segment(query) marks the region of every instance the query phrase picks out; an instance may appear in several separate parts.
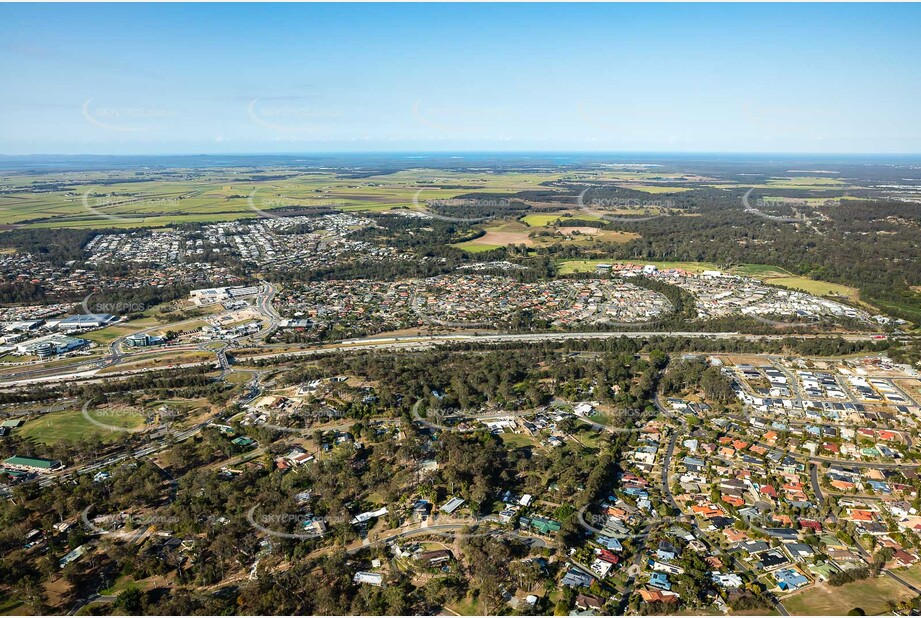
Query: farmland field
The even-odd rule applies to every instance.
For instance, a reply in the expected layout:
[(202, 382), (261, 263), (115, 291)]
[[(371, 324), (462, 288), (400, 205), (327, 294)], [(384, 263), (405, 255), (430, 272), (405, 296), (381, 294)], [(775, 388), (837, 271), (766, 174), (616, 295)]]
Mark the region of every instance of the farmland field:
[(504, 245), (481, 243), (474, 241), (469, 241), (457, 244), (452, 246), (462, 249), (471, 253), (480, 253), (504, 247)]
[(684, 187), (665, 185), (653, 185), (631, 184), (626, 184), (622, 187), (638, 191), (653, 194), (665, 194), (686, 192), (692, 190), (692, 187)]
[[(601, 216), (579, 211), (566, 211), (553, 214), (531, 214), (521, 217), (520, 221), (531, 227), (537, 228), (557, 226), (559, 222), (568, 221), (598, 221), (603, 220)], [(608, 215), (608, 210), (604, 212)]]
[[(483, 195), (492, 198), (530, 191), (560, 191), (552, 183), (592, 181), (652, 195), (680, 194), (701, 187), (731, 188), (743, 186), (732, 182), (716, 182), (710, 177), (672, 172), (592, 170), (577, 173), (557, 172), (454, 170), (415, 168), (357, 178), (327, 170), (306, 171), (280, 167), (259, 169), (227, 167), (204, 170), (181, 169), (167, 175), (156, 172), (138, 174), (121, 171), (101, 172), (69, 172), (54, 176), (55, 182), (49, 187), (44, 176), (24, 175), (0, 176), (0, 225), (85, 228), (116, 227), (121, 228), (164, 227), (182, 223), (218, 222), (260, 216), (261, 212), (308, 212), (312, 209), (379, 212), (400, 208), (424, 210), (437, 200)], [(815, 176), (773, 177), (754, 186), (765, 189), (791, 189), (823, 192), (854, 188), (840, 179)], [(521, 219), (529, 226), (545, 228), (566, 212), (558, 214), (532, 214)], [(592, 217), (570, 211), (577, 218)]]
[(818, 186), (837, 187), (847, 185), (844, 181), (835, 178), (823, 177), (795, 176), (797, 177), (782, 177), (772, 178), (767, 181), (767, 185), (782, 186), (792, 186), (796, 187), (807, 186), (805, 187)]
[(414, 169), (356, 179), (327, 172), (295, 172), (289, 169), (244, 170), (228, 168), (196, 173), (195, 178), (179, 180), (156, 178), (139, 181), (125, 173), (93, 174), (64, 173), (56, 191), (28, 192), (33, 177), (0, 177), (0, 225), (16, 224), (34, 227), (66, 227), (83, 228), (106, 227), (161, 227), (179, 223), (234, 220), (259, 216), (259, 211), (276, 212), (330, 208), (351, 211), (378, 211), (399, 208), (423, 209), (431, 200), (443, 200), (466, 194), (507, 194), (534, 189), (542, 183), (561, 179), (560, 173), (465, 173), (442, 170)]
[(560, 220), (561, 216), (558, 214), (544, 215), (530, 214), (521, 218), (521, 221), (530, 227), (547, 227)]

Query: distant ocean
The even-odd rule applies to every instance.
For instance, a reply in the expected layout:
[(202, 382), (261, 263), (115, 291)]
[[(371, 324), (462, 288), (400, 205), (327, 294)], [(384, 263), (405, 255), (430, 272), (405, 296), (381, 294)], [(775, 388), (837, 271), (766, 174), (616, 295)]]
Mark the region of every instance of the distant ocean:
[(423, 167), (436, 168), (472, 168), (481, 167), (494, 169), (549, 166), (577, 167), (608, 164), (637, 164), (674, 166), (683, 164), (776, 165), (788, 166), (801, 165), (921, 165), (921, 155), (828, 154), (688, 153), (613, 152), (421, 152), (355, 153), (182, 155), (0, 155), (0, 169), (8, 171), (45, 173), (49, 172), (130, 169), (203, 168), (241, 167), (345, 168), (349, 167), (394, 170)]

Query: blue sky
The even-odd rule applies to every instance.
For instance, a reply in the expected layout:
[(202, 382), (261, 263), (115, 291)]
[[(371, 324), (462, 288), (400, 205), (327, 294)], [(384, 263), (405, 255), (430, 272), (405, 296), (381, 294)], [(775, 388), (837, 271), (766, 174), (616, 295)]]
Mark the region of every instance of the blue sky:
[(591, 151), (921, 153), (921, 35), (921, 5), (872, 4), (678, 5), (520, 4), (292, 5), (0, 4), (0, 154), (131, 154), (369, 151)]

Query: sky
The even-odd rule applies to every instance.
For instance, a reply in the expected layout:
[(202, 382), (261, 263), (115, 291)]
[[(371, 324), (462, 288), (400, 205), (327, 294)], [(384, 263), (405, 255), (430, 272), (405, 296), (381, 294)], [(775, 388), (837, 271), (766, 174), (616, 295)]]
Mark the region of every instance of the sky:
[(921, 153), (921, 4), (275, 4), (0, 4), (0, 154), (153, 154), (496, 151), (876, 153)]

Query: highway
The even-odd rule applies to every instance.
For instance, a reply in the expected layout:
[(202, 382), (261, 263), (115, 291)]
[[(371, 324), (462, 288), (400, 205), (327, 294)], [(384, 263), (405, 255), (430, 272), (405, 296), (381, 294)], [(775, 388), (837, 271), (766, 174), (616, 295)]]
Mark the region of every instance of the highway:
[[(194, 436), (212, 422), (208, 420), (181, 431), (170, 433), (163, 428), (163, 435), (150, 441), (147, 445), (132, 450), (127, 449), (119, 453), (109, 454), (94, 462), (85, 465), (75, 470), (66, 468), (57, 472), (40, 476), (37, 480), (40, 487), (46, 487), (65, 479), (71, 478), (74, 474), (81, 475), (91, 474), (125, 460), (146, 458)], [(233, 370), (226, 356), (227, 342), (221, 342), (223, 345), (216, 349), (208, 349), (216, 354), (217, 365), (221, 370), (221, 380)], [(121, 337), (110, 345), (110, 357), (102, 362), (107, 366), (111, 366), (126, 358), (131, 358), (121, 352), (120, 345), (125, 337)], [(253, 371), (254, 375), (249, 384), (252, 397), (256, 396), (259, 391), (258, 383), (263, 372)], [(275, 288), (269, 284), (262, 288), (263, 307), (275, 293)], [(267, 315), (270, 321), (269, 328), (265, 332), (277, 325), (271, 315)], [(206, 350), (205, 344), (195, 345), (195, 349)]]
[[(644, 331), (603, 331), (595, 332), (512, 333), (429, 335), (356, 338), (326, 345), (308, 345), (289, 351), (290, 344), (254, 344), (257, 350), (267, 350), (266, 354), (249, 354), (249, 358), (295, 357), (341, 352), (373, 350), (417, 350), (443, 345), (470, 343), (482, 344), (559, 342), (587, 340), (601, 340), (623, 337), (634, 338), (667, 337), (760, 340), (783, 339), (791, 335), (749, 335), (736, 332)], [(3, 376), (0, 386), (12, 386), (23, 381), (48, 380), (75, 380), (96, 378), (99, 370), (116, 366), (142, 356), (122, 351), (124, 336), (110, 343), (108, 356), (92, 361), (82, 359), (69, 366), (33, 369)], [(147, 457), (197, 434), (209, 422), (205, 422), (170, 436), (166, 435), (141, 448), (114, 454), (78, 469), (41, 477), (38, 484), (45, 486), (76, 474), (90, 474), (126, 459)], [(682, 511), (670, 489), (669, 476), (677, 441), (687, 427), (683, 419), (664, 407), (657, 396), (654, 403), (660, 412), (682, 424), (674, 426), (663, 458), (660, 480), (663, 496), (675, 510)], [(366, 547), (418, 535), (455, 535), (464, 528), (480, 526), (481, 521), (442, 523), (433, 522), (429, 526), (398, 531), (363, 545), (349, 549), (348, 553), (355, 553)], [(265, 320), (264, 328), (247, 339), (254, 342), (263, 340), (278, 328), (281, 318), (272, 303), (278, 290), (271, 283), (263, 283), (253, 305)], [(822, 462), (882, 469), (920, 466), (913, 463), (878, 464), (865, 462), (849, 462), (823, 457), (804, 458), (810, 466), (810, 477), (816, 498), (821, 507), (824, 502), (818, 478), (817, 463)], [(186, 350), (206, 350), (215, 354), (216, 366), (220, 369), (222, 380), (234, 370), (226, 356), (230, 343), (223, 342), (218, 348), (201, 344), (161, 349), (148, 356), (167, 355)], [(422, 418), (418, 412), (421, 401), (413, 405), (413, 419), (436, 429), (447, 430), (451, 428)], [(500, 411), (472, 417), (481, 420), (522, 414), (514, 411)], [(544, 543), (543, 539), (512, 533), (501, 533), (541, 547)], [(875, 339), (875, 334), (849, 334), (842, 337), (854, 341)], [(583, 510), (578, 512), (578, 521), (587, 531), (601, 532), (584, 521)], [(623, 430), (580, 419), (597, 429), (611, 432)], [(789, 615), (781, 602), (771, 595), (772, 602), (780, 614)], [(889, 576), (917, 592), (921, 592), (891, 572), (883, 571)], [(691, 517), (691, 522), (702, 542), (708, 537), (699, 529), (695, 519)], [(162, 366), (130, 370), (134, 373), (163, 370)], [(258, 392), (259, 371), (254, 374), (251, 391)], [(646, 536), (652, 526), (665, 520), (650, 522), (638, 536)], [(738, 569), (748, 570), (733, 559)], [(190, 320), (170, 326), (177, 326), (194, 321)], [(86, 602), (100, 602), (94, 598)], [(272, 352), (281, 348), (286, 351)]]
[[(166, 346), (154, 349), (143, 348), (126, 352), (123, 345), (129, 335), (125, 334), (114, 340), (108, 347), (108, 355), (95, 359), (75, 358), (73, 363), (51, 367), (38, 366), (21, 371), (0, 376), (0, 388), (48, 382), (73, 381), (91, 379), (97, 376), (100, 370), (114, 367), (127, 362), (150, 358), (173, 356), (180, 352), (200, 351), (214, 353), (216, 357), (216, 365), (221, 371), (222, 380), (231, 369), (225, 352), (231, 344), (226, 341), (219, 341), (222, 347), (216, 348), (208, 347), (214, 342), (192, 343)], [(264, 283), (254, 301), (253, 306), (267, 321), (267, 325), (253, 336), (254, 340), (263, 339), (276, 330), (281, 319), (272, 302), (278, 290), (273, 284)], [(200, 316), (166, 325), (159, 325), (141, 330), (131, 334), (147, 334), (161, 330), (167, 326), (172, 330), (200, 322)], [(162, 370), (166, 367), (151, 367), (128, 370), (123, 373), (142, 373)], [(202, 363), (183, 363), (173, 367), (186, 367), (199, 365)], [(111, 373), (103, 374), (108, 378), (117, 377), (120, 373)]]
[[(635, 331), (620, 331), (462, 334), (369, 337), (345, 340), (331, 344), (258, 344), (253, 348), (267, 353), (248, 354), (247, 358), (268, 359), (282, 357), (310, 356), (341, 351), (376, 350), (420, 350), (446, 344), (470, 343), (481, 344), (560, 342), (586, 340), (600, 340), (623, 337), (632, 338), (665, 337), (759, 340), (779, 340), (792, 336), (787, 334), (754, 335), (735, 332), (655, 331)], [(207, 344), (193, 344), (141, 351), (132, 355), (121, 348), (125, 337), (120, 337), (109, 346), (109, 356), (94, 360), (78, 359), (71, 365), (31, 369), (21, 372), (7, 374), (0, 377), (0, 388), (45, 381), (71, 381), (93, 378), (100, 369), (113, 367), (143, 355), (152, 357), (174, 355), (177, 351), (208, 350)], [(264, 339), (277, 329), (281, 319), (272, 302), (277, 292), (272, 284), (264, 283), (253, 305), (268, 322), (264, 328), (250, 338), (255, 341)], [(872, 341), (879, 335), (872, 333), (851, 333), (836, 335), (850, 341)], [(197, 318), (168, 325), (172, 328), (195, 322)], [(140, 368), (135, 372), (158, 371), (163, 367)], [(218, 366), (224, 370), (220, 351), (216, 351)], [(141, 333), (163, 329), (159, 326), (140, 331)], [(820, 335), (801, 335), (805, 338), (814, 338)], [(272, 353), (280, 347), (286, 351)]]

